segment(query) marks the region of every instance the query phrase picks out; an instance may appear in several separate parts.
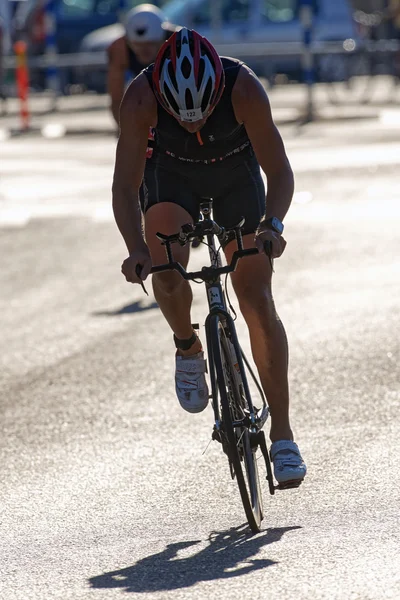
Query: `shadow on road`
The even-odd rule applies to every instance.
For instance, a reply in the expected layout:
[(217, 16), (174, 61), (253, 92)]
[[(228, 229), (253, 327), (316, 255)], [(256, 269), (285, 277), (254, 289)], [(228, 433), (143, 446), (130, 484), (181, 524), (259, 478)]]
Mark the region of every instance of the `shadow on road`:
[(216, 532), (210, 535), (208, 547), (201, 549), (198, 553), (187, 556), (179, 557), (178, 552), (199, 544), (201, 540), (197, 540), (170, 544), (161, 552), (147, 557), (140, 560), (130, 567), (96, 576), (89, 579), (90, 584), (93, 589), (122, 589), (126, 592), (146, 593), (151, 592), (173, 590), (190, 587), (201, 581), (209, 581), (236, 577), (274, 565), (276, 561), (265, 559), (251, 559), (262, 547), (279, 541), (286, 532), (299, 529), (300, 526), (270, 529), (258, 535), (249, 535), (249, 530), (247, 524), (221, 532)]
[(158, 305), (155, 301), (150, 304), (143, 304), (140, 300), (131, 304), (124, 306), (119, 309), (112, 311), (97, 311), (92, 313), (92, 316), (118, 316), (126, 314), (131, 314), (145, 311), (153, 309), (158, 308)]

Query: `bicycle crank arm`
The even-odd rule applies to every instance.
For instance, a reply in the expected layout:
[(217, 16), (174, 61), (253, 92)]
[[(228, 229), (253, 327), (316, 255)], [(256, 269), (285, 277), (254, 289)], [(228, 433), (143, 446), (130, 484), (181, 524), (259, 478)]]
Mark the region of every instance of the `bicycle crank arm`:
[(256, 443), (260, 448), (262, 453), (265, 461), (267, 474), (266, 478), (268, 482), (270, 494), (274, 495), (276, 488), (274, 484), (270, 460), (266, 442), (265, 437), (264, 431), (261, 430), (254, 434)]
[(257, 428), (261, 430), (268, 418), (269, 414), (269, 408), (266, 404), (263, 408), (257, 411), (256, 422), (256, 424)]

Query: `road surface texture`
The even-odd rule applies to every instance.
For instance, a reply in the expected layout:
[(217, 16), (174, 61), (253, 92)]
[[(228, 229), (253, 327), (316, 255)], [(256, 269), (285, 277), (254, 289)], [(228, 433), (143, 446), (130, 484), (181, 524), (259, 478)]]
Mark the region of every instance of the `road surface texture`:
[[(270, 496), (264, 483), (265, 517), (261, 534), (249, 534), (235, 481), (230, 480), (227, 462), (217, 443), (211, 443), (212, 409), (195, 416), (181, 411), (173, 391), (173, 341), (152, 297), (146, 298), (139, 287), (126, 284), (119, 269), (126, 252), (111, 215), (110, 190), (116, 139), (106, 131), (95, 135), (72, 135), (50, 140), (38, 134), (5, 138), (0, 146), (0, 248), (1, 330), (0, 343), (1, 471), (0, 598), (6, 600), (115, 600), (119, 598), (289, 600), (398, 600), (400, 596), (399, 543), (400, 507), (400, 374), (399, 311), (400, 281), (400, 119), (395, 107), (385, 107), (364, 119), (318, 122), (302, 127), (289, 123), (281, 129), (296, 176), (296, 196), (285, 223), (288, 244), (284, 256), (276, 262), (273, 292), (290, 341), (290, 376), (293, 428), (310, 471), (302, 487)], [(194, 286), (193, 320), (204, 322), (206, 304), (203, 287)], [(207, 258), (206, 250), (194, 250), (191, 265), (200, 266)], [(237, 325), (246, 350), (249, 346), (242, 318)], [(68, 126), (71, 115), (57, 117)]]

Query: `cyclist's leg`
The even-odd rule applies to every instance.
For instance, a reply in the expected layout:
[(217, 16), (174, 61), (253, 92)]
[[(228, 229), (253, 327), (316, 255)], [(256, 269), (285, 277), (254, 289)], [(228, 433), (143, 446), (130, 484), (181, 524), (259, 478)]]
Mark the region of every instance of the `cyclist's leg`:
[[(272, 271), (267, 255), (259, 254), (239, 261), (236, 271), (232, 275), (232, 283), (239, 302), (240, 308), (249, 330), (252, 352), (271, 411), (271, 440), (293, 439), (289, 418), (288, 357), (288, 346), (284, 327), (277, 314), (271, 288)], [(254, 160), (244, 161), (240, 179), (235, 181), (234, 187), (222, 198), (215, 202), (214, 214), (217, 222), (223, 225), (235, 224), (243, 215), (246, 219), (244, 229), (244, 247), (254, 247), (254, 233), (265, 210), (265, 192), (259, 169)], [(233, 240), (227, 244), (224, 250), (228, 262), (237, 246)]]
[[(165, 248), (156, 236), (157, 231), (168, 235), (178, 232), (183, 225), (197, 218), (197, 203), (180, 179), (177, 186), (177, 178), (166, 169), (162, 168), (156, 163), (148, 163), (141, 191), (141, 202), (144, 215), (146, 241), (151, 254), (153, 265), (166, 263), (166, 255)], [(189, 282), (185, 281), (176, 270), (162, 273), (154, 274), (152, 279), (154, 294), (162, 312), (176, 337), (183, 340), (191, 338), (193, 331), (191, 324), (190, 312), (192, 300), (192, 292)], [(189, 245), (182, 247), (176, 243), (173, 248), (174, 259), (186, 267), (189, 259)], [(190, 349), (177, 351), (182, 355), (195, 354), (201, 350), (201, 343), (197, 340)]]
[[(191, 325), (190, 313), (192, 301), (192, 291), (189, 283), (175, 271), (153, 274), (153, 290), (161, 310), (175, 335), (177, 348), (175, 379), (176, 394), (182, 407), (189, 412), (196, 413), (207, 408), (209, 392), (205, 376), (206, 366), (201, 344)], [(183, 225), (196, 219), (198, 214), (198, 201), (190, 191), (183, 178), (156, 163), (154, 168), (150, 165), (146, 166), (144, 181), (141, 192), (142, 208), (145, 213), (145, 234), (154, 265), (166, 262), (165, 250), (156, 236), (157, 231), (167, 234), (177, 233)], [(173, 250), (175, 259), (186, 268), (189, 258), (189, 245), (183, 248), (176, 244)]]
[[(249, 257), (239, 263), (236, 271), (232, 275), (232, 283), (239, 302), (240, 308), (249, 330), (252, 352), (271, 411), (271, 429), (270, 436), (272, 441), (284, 439), (294, 439), (289, 418), (288, 358), (288, 344), (284, 327), (276, 311), (271, 285), (271, 268), (268, 258), (262, 254)], [(244, 236), (243, 241), (246, 248), (254, 247), (254, 233)], [(233, 252), (236, 248), (236, 244), (232, 242), (224, 249), (228, 261), (231, 257)]]
[[(191, 323), (190, 312), (192, 301), (192, 290), (189, 282), (185, 281), (177, 271), (170, 271), (162, 273), (154, 274), (152, 279), (154, 295), (163, 314), (177, 338), (184, 340), (189, 339), (193, 333)], [(156, 237), (156, 233), (160, 231), (169, 235), (177, 232), (182, 225), (192, 221), (191, 217), (181, 206), (167, 202), (162, 202), (149, 208), (145, 217), (145, 224), (146, 240), (149, 247), (154, 265), (166, 263), (166, 257), (165, 248)], [(173, 246), (174, 259), (186, 268), (189, 258), (189, 245), (182, 247), (177, 244)], [(201, 344), (198, 339), (187, 351), (179, 350), (179, 354), (186, 355), (195, 354), (201, 350)]]
[[(298, 446), (294, 443), (289, 417), (288, 362), (288, 346), (284, 328), (276, 312), (271, 288), (272, 270), (269, 260), (265, 254), (259, 254), (240, 261), (236, 270), (232, 275), (232, 282), (239, 301), (240, 307), (249, 329), (253, 355), (271, 411), (271, 426), (270, 437), (272, 441), (271, 454), (276, 479), (282, 486), (291, 487), (299, 485), (306, 473), (306, 467), (302, 459)], [(223, 225), (231, 223), (243, 215), (246, 219), (244, 230), (244, 244), (246, 248), (254, 247), (254, 233), (265, 210), (265, 192), (259, 168), (255, 161), (244, 161), (240, 182), (236, 180), (234, 186), (215, 206), (215, 219)], [(225, 246), (225, 254), (229, 262), (236, 247), (236, 242), (232, 241)]]

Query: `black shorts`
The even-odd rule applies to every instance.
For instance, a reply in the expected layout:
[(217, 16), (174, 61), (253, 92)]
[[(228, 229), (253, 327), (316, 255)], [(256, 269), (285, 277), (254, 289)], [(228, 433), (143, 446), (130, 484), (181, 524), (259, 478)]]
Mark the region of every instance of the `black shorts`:
[(199, 206), (202, 198), (213, 198), (213, 219), (220, 225), (226, 228), (234, 226), (244, 217), (243, 234), (254, 233), (265, 211), (266, 200), (264, 184), (256, 158), (251, 150), (212, 164), (182, 162), (181, 160), (167, 156), (155, 155), (147, 161), (140, 193), (141, 206), (144, 213), (152, 206), (160, 202), (173, 202), (184, 208), (196, 222), (199, 217)]

